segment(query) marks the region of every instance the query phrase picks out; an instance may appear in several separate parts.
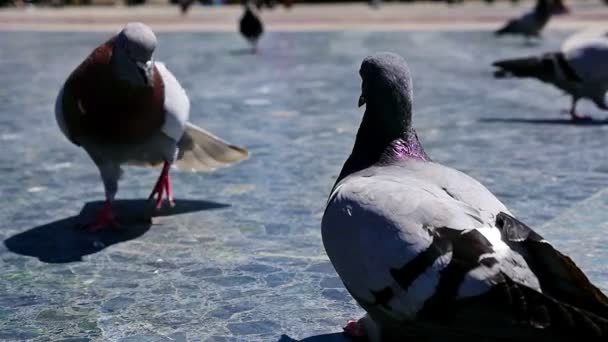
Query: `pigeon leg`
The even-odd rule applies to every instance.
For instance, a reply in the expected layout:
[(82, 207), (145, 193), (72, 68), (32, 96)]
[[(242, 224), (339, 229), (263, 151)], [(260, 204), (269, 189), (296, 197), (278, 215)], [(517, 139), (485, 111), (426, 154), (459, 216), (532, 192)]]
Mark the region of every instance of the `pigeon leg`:
[(155, 186), (148, 199), (151, 200), (156, 196), (156, 208), (158, 209), (162, 208), (163, 198), (166, 194), (166, 201), (172, 206), (174, 205), (173, 202), (172, 185), (171, 187), (169, 171), (172, 163), (165, 161), (161, 172)]
[(117, 228), (119, 227), (118, 223), (115, 219), (111, 201), (107, 200), (104, 205), (98, 214), (95, 222), (90, 224), (85, 225), (84, 228), (86, 231), (93, 232), (109, 228)]
[(367, 340), (367, 335), (365, 331), (365, 329), (362, 323), (358, 321), (354, 320), (349, 320), (346, 325), (343, 329), (345, 334), (351, 338), (358, 341), (364, 340), (363, 341)]
[(99, 168), (104, 187), (106, 200), (102, 208), (98, 213), (94, 222), (86, 224), (82, 227), (85, 231), (93, 232), (109, 228), (118, 228), (119, 224), (116, 220), (114, 213), (112, 204), (118, 189), (118, 180), (121, 174), (121, 170), (119, 165), (112, 163), (96, 162)]
[(166, 181), (165, 183), (166, 199), (170, 206), (170, 207), (174, 207), (175, 205), (173, 198), (173, 193), (172, 191), (171, 178), (168, 170), (167, 172)]
[(569, 114), (570, 114), (573, 121), (589, 121), (593, 119), (590, 116), (582, 114), (577, 113), (576, 110), (576, 104), (578, 100), (577, 98), (573, 97)]

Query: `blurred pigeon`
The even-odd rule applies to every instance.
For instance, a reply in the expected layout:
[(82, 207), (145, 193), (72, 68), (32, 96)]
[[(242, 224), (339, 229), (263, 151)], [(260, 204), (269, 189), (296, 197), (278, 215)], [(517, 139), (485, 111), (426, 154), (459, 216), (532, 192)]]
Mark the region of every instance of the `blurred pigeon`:
[(567, 7), (563, 1), (564, 0), (552, 0), (552, 14), (555, 15), (562, 15), (570, 13), (571, 11), (568, 6)]
[(186, 15), (191, 6), (194, 4), (195, 0), (179, 0), (179, 4), (181, 13), (182, 15)]
[(243, 16), (241, 17), (239, 25), (240, 33), (248, 40), (252, 47), (252, 52), (256, 53), (257, 49), (257, 43), (263, 32), (263, 24), (261, 20), (255, 12), (249, 0), (244, 7), (245, 8)]
[(170, 167), (175, 164), (178, 168), (193, 171), (207, 171), (243, 160), (249, 155), (245, 149), (230, 145), (202, 129), (188, 122), (190, 106), (188, 96), (175, 77), (163, 63), (155, 62), (152, 56), (157, 44), (156, 37), (149, 27), (141, 23), (129, 23), (118, 34), (96, 48), (70, 75), (58, 95), (55, 109), (57, 121), (62, 131), (71, 142), (84, 148), (99, 169), (104, 185), (106, 202), (95, 223), (88, 225), (88, 229), (93, 231), (116, 225), (112, 205), (117, 190), (122, 164), (153, 166), (163, 164), (161, 173), (149, 199), (156, 197), (156, 207), (161, 208), (165, 194), (167, 202), (174, 203), (169, 173)]
[(492, 63), (498, 69), (495, 73), (495, 77), (499, 78), (512, 77), (524, 78), (528, 76), (553, 85), (573, 96), (569, 113), (574, 120), (589, 120), (590, 117), (576, 113), (576, 102), (582, 98), (587, 98), (594, 102), (600, 109), (608, 110), (608, 106), (606, 102), (606, 94), (608, 90), (608, 31), (584, 31), (572, 36), (564, 42), (560, 51), (548, 53), (538, 56), (503, 60)]
[(358, 105), (367, 105), (352, 151), (330, 194), (322, 220), (322, 238), (326, 252), (348, 291), (368, 313), (362, 320), (349, 322), (345, 328), (347, 334), (379, 341), (571, 341), (585, 335), (585, 341), (605, 341), (608, 336), (608, 299), (567, 256), (563, 255), (529, 227), (515, 218), (499, 200), (479, 182), (461, 172), (431, 161), (422, 146), (412, 125), (413, 94), (410, 73), (404, 60), (396, 54), (382, 53), (366, 58), (361, 65), (362, 92)]
[(508, 34), (513, 35), (522, 35), (527, 38), (539, 36), (541, 30), (545, 27), (553, 13), (552, 0), (537, 0), (537, 3), (532, 11), (525, 14), (518, 18), (512, 19), (502, 28), (495, 32), (495, 35), (499, 36)]

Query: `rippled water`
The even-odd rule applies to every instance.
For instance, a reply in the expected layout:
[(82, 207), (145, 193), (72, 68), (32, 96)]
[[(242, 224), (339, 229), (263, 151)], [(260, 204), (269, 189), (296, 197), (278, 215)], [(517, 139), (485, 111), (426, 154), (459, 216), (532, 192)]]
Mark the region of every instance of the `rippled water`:
[[(84, 203), (103, 199), (103, 191), (96, 169), (83, 151), (67, 142), (56, 126), (52, 109), (56, 93), (67, 75), (106, 34), (78, 33), (0, 33), (0, 168), (1, 176), (0, 237), (7, 245), (0, 245), (0, 340), (75, 338), (130, 341), (277, 341), (283, 333), (296, 339), (339, 331), (346, 319), (361, 315), (327, 261), (320, 240), (320, 220), (328, 192), (351, 148), (361, 115), (356, 106), (360, 88), (357, 69), (362, 58), (375, 51), (395, 51), (407, 58), (415, 78), (415, 126), (431, 158), (470, 173), (494, 191), (516, 214), (576, 260), (596, 284), (608, 291), (608, 268), (602, 263), (607, 257), (608, 194), (600, 191), (608, 185), (608, 162), (605, 151), (608, 125), (581, 126), (560, 122), (570, 99), (555, 89), (535, 81), (493, 81), (489, 64), (497, 58), (525, 55), (556, 48), (569, 32), (548, 32), (540, 45), (524, 45), (518, 40), (497, 41), (487, 32), (269, 33), (262, 39), (259, 56), (243, 54), (244, 42), (234, 33), (161, 33), (157, 59), (165, 62), (181, 81), (192, 99), (191, 121), (251, 150), (252, 158), (235, 167), (207, 175), (174, 173), (174, 186), (180, 209), (189, 213), (158, 218), (153, 226), (138, 226), (118, 233), (86, 234), (72, 229)], [(157, 176), (156, 170), (127, 168), (118, 198), (145, 199)], [(600, 118), (606, 114), (585, 103), (580, 108)], [(124, 202), (124, 211), (140, 206), (141, 202)]]

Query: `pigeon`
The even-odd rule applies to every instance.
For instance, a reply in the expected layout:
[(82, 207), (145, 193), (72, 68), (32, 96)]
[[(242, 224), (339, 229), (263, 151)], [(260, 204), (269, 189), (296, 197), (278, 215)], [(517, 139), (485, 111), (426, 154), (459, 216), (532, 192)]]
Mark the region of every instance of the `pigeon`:
[(464, 173), (432, 161), (424, 149), (412, 124), (413, 93), (410, 72), (404, 59), (393, 53), (378, 53), (363, 60), (360, 69), (363, 87), (358, 106), (367, 105), (351, 154), (345, 163), (331, 192), (322, 219), (322, 240), (327, 254), (347, 290), (368, 314), (358, 321), (350, 321), (345, 328), (346, 334), (371, 341), (466, 341), (572, 341), (578, 336), (586, 336), (585, 341), (605, 341), (608, 336), (608, 299), (571, 260), (516, 217), (483, 185)]
[(552, 13), (554, 15), (565, 15), (570, 13), (571, 11), (569, 7), (562, 1), (564, 0), (553, 0)]
[(104, 186), (106, 202), (93, 223), (85, 225), (88, 230), (93, 231), (118, 226), (111, 206), (118, 189), (118, 180), (122, 173), (121, 165), (155, 166), (162, 164), (162, 171), (150, 196), (151, 201), (156, 196), (156, 208), (161, 209), (164, 200), (173, 206), (173, 196), (169, 173), (171, 166), (190, 171), (209, 171), (222, 166), (227, 166), (247, 158), (247, 149), (231, 145), (188, 121), (190, 106), (188, 96), (175, 77), (163, 63), (154, 61), (153, 54), (158, 42), (152, 30), (143, 23), (129, 23), (116, 35), (96, 48), (70, 75), (59, 92), (55, 107), (56, 119), (62, 132), (73, 143), (84, 148), (99, 169)]
[(545, 27), (554, 11), (552, 4), (552, 0), (538, 0), (533, 10), (524, 14), (520, 17), (509, 20), (505, 26), (495, 32), (495, 36), (510, 35), (523, 35), (528, 39), (531, 37), (539, 37), (541, 31)]
[(547, 53), (537, 56), (502, 60), (492, 63), (497, 69), (494, 74), (496, 78), (516, 77), (521, 78), (535, 78), (541, 81), (552, 84), (572, 96), (571, 106), (568, 112), (573, 120), (591, 120), (589, 116), (576, 113), (576, 105), (579, 99), (586, 98), (594, 102), (599, 109), (608, 110), (608, 106), (606, 102), (606, 94), (608, 90), (608, 32), (593, 30), (579, 33), (572, 36), (563, 43), (560, 51)]
[(179, 0), (178, 5), (179, 3), (180, 9), (180, 11), (182, 15), (186, 15), (192, 5), (194, 4), (195, 0)]
[(240, 20), (239, 26), (240, 32), (249, 42), (251, 44), (253, 53), (257, 52), (257, 44), (259, 39), (263, 33), (263, 24), (261, 20), (255, 12), (249, 0), (245, 5), (244, 13)]

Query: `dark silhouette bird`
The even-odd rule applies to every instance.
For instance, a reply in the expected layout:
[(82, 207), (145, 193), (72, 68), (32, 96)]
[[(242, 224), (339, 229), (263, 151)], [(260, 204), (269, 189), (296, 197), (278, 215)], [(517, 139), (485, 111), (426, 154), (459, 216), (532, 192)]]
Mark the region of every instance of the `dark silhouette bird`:
[(261, 20), (258, 15), (253, 8), (250, 2), (246, 2), (244, 6), (244, 11), (243, 15), (240, 20), (239, 24), (239, 28), (240, 32), (250, 44), (252, 48), (252, 52), (255, 53), (257, 52), (257, 47), (258, 41), (264, 31), (263, 24)]
[(571, 11), (567, 5), (565, 4), (563, 0), (552, 0), (552, 14), (555, 15), (562, 15), (570, 13)]
[(510, 20), (500, 29), (495, 32), (495, 36), (510, 35), (522, 35), (528, 39), (531, 37), (539, 37), (541, 31), (545, 27), (553, 13), (552, 0), (538, 0), (533, 10), (519, 17)]
[(181, 13), (182, 15), (186, 15), (191, 6), (194, 4), (195, 0), (179, 0), (179, 4)]

